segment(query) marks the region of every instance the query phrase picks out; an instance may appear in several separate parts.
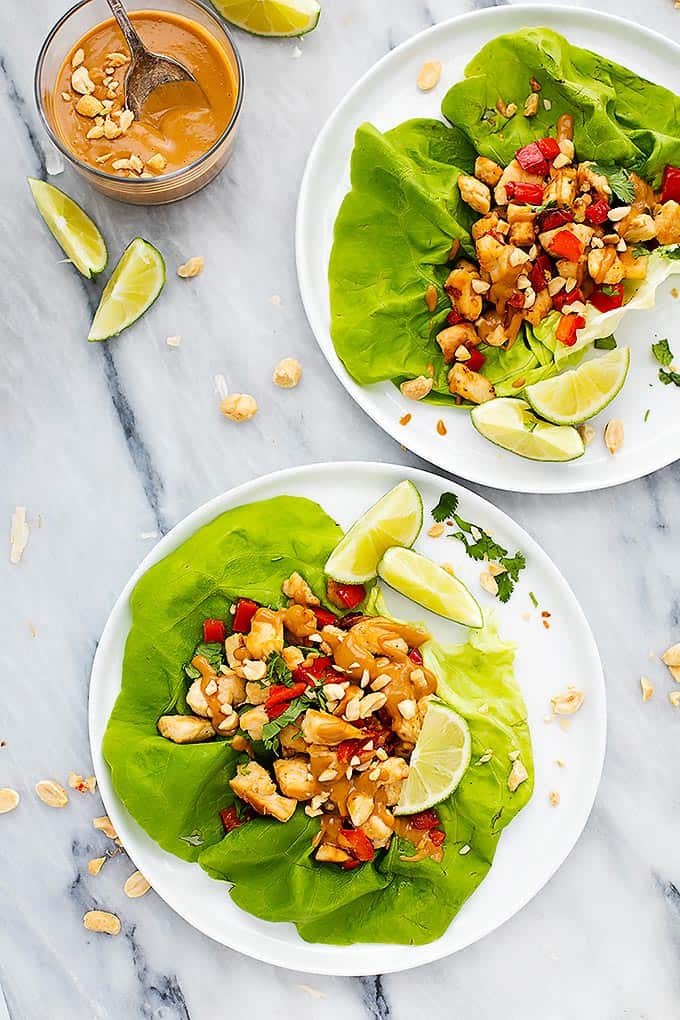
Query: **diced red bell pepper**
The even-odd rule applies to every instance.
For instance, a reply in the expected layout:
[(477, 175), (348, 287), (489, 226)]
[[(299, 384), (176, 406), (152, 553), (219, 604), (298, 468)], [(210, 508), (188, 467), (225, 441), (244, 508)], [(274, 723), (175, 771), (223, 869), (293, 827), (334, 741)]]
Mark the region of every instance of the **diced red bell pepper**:
[(246, 598), (242, 598), (237, 601), (236, 610), (233, 618), (232, 627), (234, 632), (243, 633), (247, 633), (250, 629), (252, 619), (259, 607), (255, 601)]
[(519, 310), (524, 307), (525, 297), (524, 293), (516, 288), (507, 300), (507, 304), (511, 307)]
[(547, 280), (551, 277), (552, 267), (549, 258), (545, 253), (540, 253), (533, 265), (529, 276), (533, 290), (537, 293), (547, 288)]
[(586, 210), (585, 216), (589, 223), (593, 225), (600, 225), (607, 220), (610, 212), (610, 205), (606, 200), (602, 199), (591, 204)]
[(622, 306), (624, 299), (624, 285), (621, 281), (620, 283), (608, 285), (603, 285), (596, 289), (590, 296), (589, 301), (601, 312), (607, 312)]
[(471, 371), (478, 371), (484, 364), (486, 360), (486, 356), (476, 348), (467, 348), (469, 352), (470, 356), (463, 364)]
[(350, 851), (355, 859), (361, 862), (372, 861), (374, 857), (374, 849), (371, 842), (361, 829), (340, 829), (338, 840), (340, 846)]
[(568, 293), (564, 290), (553, 296), (553, 306), (558, 310), (562, 310), (562, 308), (578, 301), (579, 302), (585, 303), (585, 297), (582, 291), (579, 287), (575, 287), (572, 291)]
[(241, 818), (235, 805), (231, 805), (230, 807), (223, 809), (219, 812), (226, 834), (230, 833), (235, 829), (247, 823), (250, 820), (249, 813), (246, 808)]
[(536, 144), (546, 159), (551, 162), (559, 155), (560, 151), (559, 145), (556, 139), (547, 136), (537, 140)]
[(544, 190), (542, 186), (520, 182), (509, 182), (504, 186), (507, 195), (510, 200), (519, 204), (542, 205)]
[(562, 316), (556, 331), (556, 336), (559, 341), (566, 346), (573, 346), (576, 342), (576, 336), (577, 330), (583, 328), (586, 323), (585, 318), (581, 315), (574, 313)]
[(333, 613), (321, 607), (312, 607), (312, 610), (316, 618), (317, 626), (320, 628), (329, 625), (336, 625), (338, 617)]
[(293, 678), (298, 683), (305, 683), (308, 687), (314, 681), (323, 677), (327, 683), (332, 678), (337, 683), (340, 679), (340, 675), (332, 669), (332, 659), (327, 656), (319, 656), (314, 659), (310, 665), (300, 665), (293, 670)]
[(273, 685), (267, 698), (264, 705), (267, 715), (270, 720), (278, 718), (286, 709), (291, 702), (307, 691), (308, 683), (304, 681), (300, 681), (289, 687), (285, 685)]
[(547, 210), (539, 216), (539, 224), (540, 232), (543, 232), (555, 229), (566, 224), (574, 221), (574, 214), (571, 210), (564, 208)]
[(463, 317), (457, 310), (452, 308), (447, 317), (447, 324), (450, 326), (456, 325), (463, 321)]
[(523, 170), (534, 175), (541, 176), (546, 176), (549, 172), (549, 164), (539, 146), (536, 142), (532, 142), (516, 151), (515, 156)]
[(356, 868), (361, 866), (362, 861), (355, 859), (350, 859), (342, 862), (341, 866), (343, 870), (352, 870)]
[(436, 846), (441, 846), (444, 842), (446, 838), (446, 835), (444, 831), (438, 829), (434, 829), (429, 832), (429, 837), (432, 843)]
[(434, 810), (430, 809), (419, 812), (411, 816), (410, 821), (412, 826), (418, 830), (429, 830), (435, 828), (439, 823), (439, 819), (437, 814)]
[(423, 665), (423, 657), (420, 651), (416, 646), (409, 651), (408, 656), (411, 661), (418, 665)]
[(335, 591), (339, 601), (343, 603), (345, 607), (351, 610), (355, 609), (364, 599), (366, 595), (365, 587), (361, 584), (336, 584)]
[(225, 641), (226, 637), (226, 626), (222, 620), (210, 618), (203, 621), (203, 639), (205, 643), (221, 643)]
[(567, 259), (568, 261), (577, 262), (581, 255), (583, 250), (581, 242), (575, 234), (568, 230), (560, 230), (552, 239), (549, 245), (550, 253), (557, 257)]
[(680, 203), (680, 168), (671, 165), (666, 165), (663, 176), (661, 202), (672, 200)]

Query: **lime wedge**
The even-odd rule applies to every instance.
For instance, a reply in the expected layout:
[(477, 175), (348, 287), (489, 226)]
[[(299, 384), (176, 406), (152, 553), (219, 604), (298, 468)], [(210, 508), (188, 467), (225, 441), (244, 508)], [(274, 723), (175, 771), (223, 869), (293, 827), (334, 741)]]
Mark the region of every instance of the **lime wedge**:
[(469, 729), (464, 719), (441, 701), (434, 700), (429, 703), (420, 734), (411, 757), (409, 774), (403, 786), (400, 799), (394, 811), (395, 815), (409, 815), (425, 810), (441, 802), (451, 795), (458, 785), (469, 764), (471, 752), (471, 742)]
[(88, 279), (104, 270), (109, 256), (104, 240), (97, 226), (78, 204), (67, 195), (49, 183), (29, 177), (28, 182), (35, 203), (44, 221), (64, 252), (80, 273)]
[(623, 346), (554, 378), (547, 379), (526, 387), (525, 395), (534, 411), (542, 417), (557, 425), (578, 425), (593, 417), (606, 407), (620, 391), (626, 379), (630, 363), (630, 349)]
[(557, 462), (570, 461), (583, 455), (585, 449), (584, 442), (576, 429), (569, 426), (560, 426), (540, 421), (531, 411), (526, 401), (518, 398), (497, 398), (479, 405), (471, 411), (471, 418), (474, 426), (484, 437), (496, 445), (528, 459)]
[(378, 575), (393, 588), (423, 607), (443, 617), (468, 627), (479, 628), (483, 626), (483, 616), (479, 605), (466, 586), (441, 566), (410, 549), (392, 547), (387, 550), (378, 566)]
[(316, 0), (253, 0), (211, 0), (212, 4), (227, 21), (253, 34), (272, 37), (301, 36), (313, 30), (319, 21), (320, 7)]
[(338, 582), (351, 583), (362, 583), (376, 576), (377, 566), (386, 550), (392, 546), (412, 546), (421, 530), (423, 517), (422, 500), (417, 488), (409, 481), (403, 481), (378, 500), (348, 531), (331, 554), (325, 565), (325, 573)]
[(101, 341), (117, 335), (133, 323), (154, 303), (165, 283), (165, 264), (161, 254), (153, 245), (138, 236), (126, 248), (105, 287), (88, 336), (88, 341)]

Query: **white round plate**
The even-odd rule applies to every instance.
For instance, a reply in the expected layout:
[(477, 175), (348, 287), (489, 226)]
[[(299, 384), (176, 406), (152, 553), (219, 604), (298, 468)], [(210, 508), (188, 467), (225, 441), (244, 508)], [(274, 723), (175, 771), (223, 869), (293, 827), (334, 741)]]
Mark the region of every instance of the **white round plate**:
[[(575, 598), (559, 571), (534, 540), (505, 514), (480, 497), (431, 474), (394, 465), (352, 462), (294, 468), (266, 476), (212, 499), (179, 523), (145, 558), (118, 599), (106, 625), (93, 663), (89, 707), (89, 728), (93, 762), (104, 804), (131, 858), (157, 892), (182, 918), (218, 942), (268, 963), (306, 972), (340, 975), (367, 975), (403, 970), (441, 958), (471, 944), (510, 918), (540, 890), (568, 855), (582, 831), (594, 801), (604, 758), (606, 731), (605, 689), (599, 657), (591, 631)], [(517, 642), (516, 674), (527, 705), (535, 758), (535, 791), (531, 801), (502, 835), (491, 871), (439, 940), (424, 946), (382, 945), (329, 946), (304, 943), (292, 924), (263, 922), (234, 906), (224, 884), (210, 879), (197, 864), (185, 862), (160, 849), (135, 822), (117, 798), (101, 750), (103, 734), (120, 687), (124, 648), (131, 621), (128, 596), (143, 573), (224, 510), (284, 493), (316, 499), (345, 529), (382, 494), (404, 478), (412, 479), (422, 494), (427, 518), (416, 548), (438, 561), (451, 563), (486, 609), (495, 604), (502, 636)], [(512, 553), (521, 549), (529, 563), (510, 601), (504, 606), (480, 590), (478, 579), (481, 566), (468, 558), (458, 540), (428, 538), (429, 511), (447, 489), (459, 494), (461, 515), (488, 530)], [(385, 588), (388, 604), (396, 616), (427, 621), (438, 640), (455, 644), (465, 639), (465, 629), (432, 615)], [(556, 722), (545, 725), (550, 697), (573, 682), (585, 691), (585, 704), (566, 731)], [(550, 806), (547, 793), (554, 788), (562, 794), (559, 809)], [(550, 630), (543, 627), (540, 612), (550, 611)], [(534, 591), (541, 607), (534, 609), (528, 592)], [(560, 757), (569, 767), (560, 770), (554, 763)]]
[[(650, 350), (651, 340), (677, 332), (680, 321), (680, 305), (672, 298), (673, 278), (659, 288), (655, 310), (630, 313), (617, 333), (618, 343), (631, 345), (631, 367), (626, 385), (614, 402), (592, 422), (599, 435), (580, 460), (564, 464), (543, 464), (529, 461), (493, 446), (474, 431), (467, 411), (415, 403), (404, 398), (390, 382), (361, 387), (352, 379), (337, 356), (331, 340), (327, 270), (337, 212), (349, 186), (349, 162), (356, 127), (367, 120), (384, 131), (411, 117), (441, 117), (440, 103), (448, 88), (463, 77), (465, 66), (484, 44), (498, 35), (530, 26), (547, 26), (565, 35), (571, 42), (610, 57), (655, 82), (680, 93), (680, 46), (638, 24), (584, 9), (546, 5), (519, 6), (511, 5), (480, 11), (442, 23), (414, 37), (385, 56), (353, 88), (329, 118), (311, 151), (302, 183), (297, 213), (296, 250), (299, 285), (307, 316), (322, 351), (345, 388), (377, 424), (408, 449), (445, 470), (475, 482), (511, 491), (550, 492), (586, 491), (618, 484), (653, 472), (680, 457), (680, 395), (675, 387), (660, 385)], [(443, 63), (440, 83), (431, 93), (420, 93), (415, 84), (418, 71), (424, 61), (437, 59)], [(612, 458), (601, 437), (605, 423), (613, 417), (623, 418), (626, 436), (622, 449)], [(436, 430), (437, 419), (444, 418), (448, 435), (440, 436)], [(409, 424), (401, 427), (399, 420), (407, 411), (413, 415)]]

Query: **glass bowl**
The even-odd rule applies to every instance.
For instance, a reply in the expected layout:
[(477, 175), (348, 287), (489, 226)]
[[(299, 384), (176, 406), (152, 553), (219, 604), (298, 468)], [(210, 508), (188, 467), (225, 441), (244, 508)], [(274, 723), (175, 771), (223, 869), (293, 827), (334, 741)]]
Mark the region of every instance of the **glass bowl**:
[(34, 82), (36, 104), (44, 126), (51, 140), (77, 172), (95, 188), (112, 199), (134, 204), (152, 205), (169, 203), (188, 196), (203, 188), (221, 172), (230, 157), (236, 138), (243, 101), (244, 81), (243, 65), (235, 43), (218, 17), (196, 0), (127, 0), (128, 11), (157, 10), (178, 14), (201, 25), (222, 48), (233, 72), (236, 88), (236, 103), (231, 118), (221, 135), (205, 153), (185, 167), (150, 178), (120, 177), (84, 163), (71, 152), (53, 125), (54, 88), (59, 70), (67, 54), (79, 39), (98, 24), (111, 18), (111, 12), (105, 0), (82, 0), (64, 14), (49, 32), (37, 59)]

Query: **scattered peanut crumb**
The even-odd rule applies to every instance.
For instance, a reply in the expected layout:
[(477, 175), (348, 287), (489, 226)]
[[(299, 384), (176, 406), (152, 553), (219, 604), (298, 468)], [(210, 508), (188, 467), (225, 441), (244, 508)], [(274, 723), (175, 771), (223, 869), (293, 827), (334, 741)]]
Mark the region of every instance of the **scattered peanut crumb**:
[(547, 111), (551, 110), (552, 106), (552, 103), (550, 99), (544, 97), (543, 101), (543, 105), (545, 110)]
[(444, 525), (441, 523), (434, 523), (428, 531), (428, 536), (434, 538), (438, 538), (444, 533), (445, 529)]
[(29, 534), (29, 527), (26, 518), (26, 507), (17, 505), (11, 519), (10, 542), (10, 561), (13, 565), (19, 563), (28, 542)]
[(16, 809), (20, 801), (20, 795), (14, 790), (10, 788), (0, 788), (0, 814), (8, 813)]
[(680, 642), (671, 646), (662, 654), (661, 659), (666, 666), (670, 668), (680, 666)]
[(592, 442), (596, 435), (595, 429), (591, 425), (585, 424), (578, 427), (578, 431), (582, 439), (585, 446), (588, 446)]
[(107, 859), (105, 856), (92, 859), (89, 860), (87, 866), (88, 873), (93, 876), (98, 875)]
[(515, 792), (522, 782), (526, 781), (528, 778), (528, 772), (524, 765), (518, 757), (513, 763), (507, 781), (507, 785), (510, 792)]
[(669, 692), (668, 697), (671, 704), (674, 708), (680, 707), (680, 690), (676, 690)]
[(522, 619), (527, 622), (531, 620), (531, 616), (530, 612), (526, 611), (525, 610), (522, 614)]
[(425, 292), (425, 296), (424, 297), (426, 306), (429, 312), (433, 312), (436, 308), (438, 299), (437, 290), (433, 284), (429, 284)]
[(536, 91), (532, 91), (525, 101), (524, 106), (523, 114), (525, 118), (531, 118), (537, 115), (539, 107), (539, 97)]
[(280, 295), (276, 294), (272, 294), (268, 300), (271, 305), (277, 306), (281, 306), (282, 302)]
[(679, 294), (677, 287), (673, 287), (670, 292), (672, 297), (676, 299), (678, 298)]
[(93, 819), (93, 824), (94, 828), (104, 833), (104, 835), (111, 839), (116, 840), (118, 837), (115, 828), (114, 828), (108, 815), (100, 816)]
[(278, 386), (282, 388), (293, 388), (297, 386), (300, 381), (302, 373), (302, 368), (298, 360), (292, 357), (288, 357), (281, 360), (275, 367), (273, 373), (273, 382)]
[(121, 929), (121, 922), (117, 916), (108, 912), (97, 910), (88, 911), (84, 916), (83, 921), (84, 926), (87, 930), (100, 933), (104, 933), (114, 936), (119, 934)]
[(447, 429), (445, 424), (443, 420), (439, 419), (436, 424), (436, 429), (438, 434), (444, 437), (447, 433)]
[(197, 276), (203, 271), (204, 265), (204, 258), (200, 256), (193, 256), (187, 260), (184, 264), (180, 265), (177, 270), (177, 275), (182, 278), (193, 278)]
[(571, 715), (575, 713), (582, 707), (585, 697), (584, 692), (573, 688), (568, 688), (566, 692), (556, 695), (550, 699), (553, 712), (557, 715), (562, 716)]
[(399, 419), (399, 423), (401, 426), (405, 426), (409, 424), (412, 419), (411, 413), (407, 413)]
[(228, 395), (221, 400), (220, 405), (220, 411), (226, 417), (236, 422), (242, 422), (250, 419), (258, 412), (258, 406), (255, 398), (248, 394), (233, 393)]
[(325, 993), (307, 984), (299, 984), (298, 987), (307, 994), (314, 998), (319, 999), (326, 998)]
[(558, 758), (559, 759), (555, 759), (555, 763), (559, 768), (563, 768), (565, 767), (565, 763), (562, 759)]
[(560, 802), (560, 795), (557, 791), (553, 790), (549, 792), (549, 800), (550, 804), (554, 807), (558, 806)]
[(604, 440), (610, 454), (614, 455), (621, 447), (624, 441), (624, 427), (621, 418), (613, 418), (606, 426), (604, 432)]
[(85, 56), (83, 48), (78, 48), (75, 52), (71, 60), (71, 67), (73, 71), (80, 66), (84, 62)]
[(547, 630), (551, 629), (550, 628), (550, 624), (548, 620), (544, 618), (541, 620), (543, 627)]
[(151, 887), (147, 879), (137, 870), (130, 875), (124, 884), (123, 888), (125, 895), (131, 898), (138, 898), (146, 894)]
[(178, 348), (180, 346), (182, 338), (180, 334), (166, 337), (166, 342), (167, 346), (174, 348)]
[(563, 732), (567, 732), (570, 726), (571, 720), (563, 717), (559, 719), (559, 725)]
[(416, 84), (420, 91), (430, 91), (435, 88), (439, 81), (441, 76), (442, 65), (440, 61), (429, 61), (424, 63), (421, 67), (416, 80)]
[(498, 595), (498, 583), (489, 571), (483, 571), (480, 575), (479, 582), (480, 580), (480, 585), (484, 591), (493, 596)]
[(647, 677), (643, 675), (640, 678), (641, 693), (643, 702), (649, 701), (652, 697), (654, 693), (654, 687)]
[(37, 636), (37, 631), (32, 621), (29, 621), (28, 624), (30, 633), (32, 638), (36, 638)]
[(61, 784), (54, 780), (46, 779), (38, 782), (35, 787), (35, 791), (38, 796), (47, 806), (55, 808), (61, 808), (67, 805), (69, 801), (68, 794)]
[(400, 392), (408, 399), (419, 401), (429, 394), (432, 389), (433, 381), (431, 377), (422, 375), (417, 377), (403, 382), (400, 386)]
[(471, 850), (471, 846), (468, 844), (466, 844), (461, 847), (459, 851), (459, 855), (463, 856), (468, 854)]
[(146, 167), (154, 172), (160, 173), (166, 168), (166, 158), (160, 153), (153, 153), (155, 154), (146, 161)]

